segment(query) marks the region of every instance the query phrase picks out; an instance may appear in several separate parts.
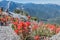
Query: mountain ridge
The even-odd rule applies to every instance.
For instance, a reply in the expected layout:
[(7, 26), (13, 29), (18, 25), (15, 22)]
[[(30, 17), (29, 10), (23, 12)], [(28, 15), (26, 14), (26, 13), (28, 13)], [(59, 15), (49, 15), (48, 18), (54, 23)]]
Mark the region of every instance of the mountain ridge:
[[(24, 9), (22, 10), (26, 10), (24, 11), (28, 12), (28, 14), (32, 15), (30, 16), (35, 16), (39, 18), (39, 19), (43, 19), (41, 18), (46, 19), (53, 18), (60, 17), (60, 5), (52, 4), (40, 4), (28, 3), (22, 4), (24, 3), (18, 3), (11, 1), (9, 9), (9, 11), (13, 11), (12, 12), (17, 8), (23, 9), (22, 8), (23, 6)], [(0, 3), (0, 7), (4, 7), (5, 10), (8, 6), (9, 1), (1, 1)]]

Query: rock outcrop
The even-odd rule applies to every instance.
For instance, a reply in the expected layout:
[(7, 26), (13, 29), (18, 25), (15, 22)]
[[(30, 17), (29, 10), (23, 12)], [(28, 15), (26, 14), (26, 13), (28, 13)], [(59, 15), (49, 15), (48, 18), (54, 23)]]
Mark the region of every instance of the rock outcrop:
[(60, 33), (59, 33), (55, 35), (50, 38), (50, 40), (60, 40)]
[(15, 30), (12, 30), (11, 26), (0, 26), (0, 40), (19, 40), (19, 36), (13, 31)]

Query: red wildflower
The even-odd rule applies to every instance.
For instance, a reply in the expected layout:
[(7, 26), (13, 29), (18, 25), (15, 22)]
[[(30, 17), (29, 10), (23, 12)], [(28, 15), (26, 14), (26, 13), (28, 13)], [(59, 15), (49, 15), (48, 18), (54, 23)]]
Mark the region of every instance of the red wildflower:
[(24, 26), (25, 21), (24, 23), (22, 20), (19, 24), (22, 26)]
[(60, 32), (60, 28), (56, 28), (56, 33), (59, 33)]
[(5, 18), (2, 18), (2, 21), (5, 21)]
[(13, 31), (17, 32), (15, 33), (18, 34), (18, 30), (17, 29)]
[(53, 25), (49, 25), (48, 28), (51, 30), (55, 30), (57, 28)]
[(22, 28), (22, 24), (18, 24), (17, 27), (18, 31), (19, 30)]
[(31, 23), (28, 21), (26, 22), (25, 23), (26, 27), (29, 27)]
[(38, 25), (34, 25), (33, 28), (33, 30), (36, 30), (38, 27)]
[(28, 16), (28, 20), (29, 19), (32, 17)]
[(14, 25), (17, 25), (19, 23), (17, 22), (13, 22)]
[(6, 16), (5, 20), (8, 21), (8, 18)]
[(22, 33), (23, 31), (24, 30), (19, 30), (19, 33)]
[(11, 17), (11, 21), (13, 21), (15, 19)]
[(40, 35), (39, 37), (38, 35), (33, 38), (36, 40), (40, 40)]
[(24, 21), (23, 23), (22, 21), (17, 25), (17, 29), (22, 29), (20, 28), (25, 27)]

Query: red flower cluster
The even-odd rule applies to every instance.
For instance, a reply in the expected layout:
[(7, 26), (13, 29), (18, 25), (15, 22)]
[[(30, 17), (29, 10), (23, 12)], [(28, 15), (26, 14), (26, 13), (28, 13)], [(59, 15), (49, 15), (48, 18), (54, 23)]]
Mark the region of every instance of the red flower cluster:
[(55, 31), (56, 30), (56, 26), (52, 24), (47, 24), (47, 28), (51, 30), (51, 31)]
[(56, 33), (59, 33), (60, 32), (60, 28), (56, 28)]
[(35, 25), (31, 28), (34, 30), (38, 29), (38, 25)]
[[(34, 29), (35, 32), (37, 28), (38, 29), (40, 27), (44, 26), (43, 29), (45, 27), (51, 31), (54, 31), (56, 34), (60, 32), (60, 27), (56, 27), (55, 25), (51, 24), (45, 24), (42, 22), (36, 23), (38, 22), (32, 21), (34, 22), (26, 21), (26, 22), (19, 20), (21, 19), (10, 17), (11, 16), (7, 16), (3, 17), (0, 17), (0, 21), (4, 22), (2, 23), (10, 21), (14, 26), (14, 30), (16, 33), (17, 34), (23, 34), (24, 37), (30, 33), (30, 32), (32, 28), (32, 33)], [(40, 40), (40, 36), (36, 35), (38, 36), (34, 36), (34, 39), (36, 40)], [(32, 17), (28, 16), (28, 20)]]
[(36, 40), (40, 40), (40, 35), (39, 37), (38, 35), (33, 38)]
[(4, 15), (5, 16), (0, 16), (0, 20), (2, 24), (3, 22), (3, 25), (7, 25), (7, 22), (10, 21), (10, 16)]
[(12, 23), (14, 24), (16, 29), (15, 31), (17, 34), (16, 30), (19, 32), (17, 33), (22, 33), (22, 31), (23, 31), (27, 32), (29, 27), (31, 23), (28, 21), (24, 22), (22, 21), (18, 22), (16, 21)]

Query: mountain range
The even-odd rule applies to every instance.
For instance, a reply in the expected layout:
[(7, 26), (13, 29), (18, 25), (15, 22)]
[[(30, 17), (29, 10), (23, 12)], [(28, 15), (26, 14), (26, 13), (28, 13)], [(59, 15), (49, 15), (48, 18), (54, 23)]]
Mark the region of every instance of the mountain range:
[[(5, 9), (9, 8), (9, 11), (13, 12), (16, 8), (22, 9), (22, 7), (24, 11), (28, 12), (28, 14), (32, 15), (30, 16), (35, 16), (39, 18), (40, 19), (47, 19), (60, 17), (60, 5), (54, 4), (40, 4), (28, 3), (22, 4), (24, 3), (17, 3), (12, 1), (11, 0), (9, 4), (9, 1), (0, 1), (0, 7), (3, 7)], [(9, 7), (8, 8), (8, 6), (9, 6)]]

